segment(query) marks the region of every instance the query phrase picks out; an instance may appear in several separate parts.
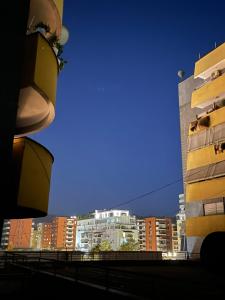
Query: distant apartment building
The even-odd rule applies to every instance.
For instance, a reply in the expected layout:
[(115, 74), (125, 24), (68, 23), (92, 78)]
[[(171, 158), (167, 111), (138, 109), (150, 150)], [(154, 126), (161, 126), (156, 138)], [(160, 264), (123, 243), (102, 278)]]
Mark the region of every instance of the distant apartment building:
[(65, 234), (66, 234), (65, 230), (66, 226), (66, 222), (67, 218), (65, 217), (55, 217), (52, 222), (51, 225), (51, 245), (52, 249), (62, 249), (66, 248), (65, 241)]
[(33, 225), (32, 219), (9, 219), (11, 220), (6, 220), (4, 221), (2, 238), (1, 243), (2, 248), (9, 250), (18, 249), (30, 249), (32, 245), (32, 241)]
[(91, 251), (96, 245), (100, 245), (103, 241), (107, 241), (109, 244), (112, 250), (118, 250), (122, 244), (127, 242), (131, 239), (137, 242), (138, 240), (138, 233), (135, 216), (131, 216), (128, 210), (96, 210), (89, 218), (81, 219), (77, 221), (77, 231), (76, 246), (76, 250), (85, 251)]
[(61, 250), (59, 249), (69, 250), (73, 250), (75, 249), (76, 231), (76, 217), (68, 217), (62, 216), (64, 217), (55, 217), (52, 222), (52, 239), (51, 246), (52, 244), (52, 249), (56, 249)]
[(52, 224), (50, 223), (43, 223), (41, 224), (43, 225), (39, 224), (41, 232), (42, 232), (41, 247), (42, 250), (51, 250), (52, 248)]
[(150, 218), (145, 218), (146, 238), (146, 251), (159, 251), (166, 252), (173, 251), (173, 225), (172, 220), (171, 218), (163, 217), (148, 217)]
[(172, 252), (178, 252), (179, 250), (178, 238), (177, 227), (176, 221), (174, 220), (172, 224)]
[(177, 229), (178, 247), (178, 251), (186, 251), (186, 243), (185, 226), (185, 221), (186, 217), (185, 212), (185, 203), (184, 194), (180, 194), (179, 197), (179, 211), (177, 215), (176, 214), (177, 225)]
[[(187, 251), (191, 254), (197, 254), (201, 253), (202, 257), (215, 259), (219, 255), (224, 258), (224, 252), (219, 250), (223, 248), (224, 243), (225, 219), (224, 215), (225, 211), (224, 199), (225, 195), (225, 156), (224, 152), (225, 146), (225, 68), (224, 64), (225, 54), (225, 42), (199, 59), (195, 64), (194, 75), (179, 84), (180, 119), (182, 124), (186, 124), (185, 132), (181, 132), (182, 152), (186, 160), (183, 164), (185, 191)], [(188, 109), (185, 114), (183, 103), (185, 102)], [(182, 140), (186, 143), (184, 148)]]
[(62, 216), (55, 216), (50, 221), (46, 222), (42, 222), (37, 223), (34, 229), (33, 234), (33, 249), (50, 250), (75, 250), (76, 230), (76, 217), (70, 216), (72, 217)]
[(74, 250), (76, 242), (76, 217), (72, 216), (71, 217), (63, 216), (56, 216), (46, 222), (44, 218), (42, 222), (32, 222), (32, 219), (8, 220), (4, 220), (3, 232), (1, 242), (1, 248), (6, 249), (22, 249), (45, 250)]
[(4, 220), (2, 231), (1, 244), (1, 248), (5, 250), (8, 249), (9, 240), (10, 224), (10, 220)]
[(138, 238), (139, 247), (140, 251), (146, 251), (146, 232), (145, 219), (137, 219)]
[(32, 236), (31, 248), (37, 250), (41, 250), (42, 248), (42, 244), (43, 228), (43, 224), (41, 223), (36, 223), (38, 224), (34, 224)]

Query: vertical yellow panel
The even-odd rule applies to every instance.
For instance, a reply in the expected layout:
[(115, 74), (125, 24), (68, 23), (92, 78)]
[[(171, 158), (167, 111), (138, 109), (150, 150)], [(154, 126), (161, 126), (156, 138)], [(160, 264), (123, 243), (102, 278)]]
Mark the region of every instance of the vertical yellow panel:
[(43, 147), (37, 143), (29, 139), (25, 140), (25, 146), (22, 164), (20, 179), (18, 197), (18, 205), (25, 207), (32, 208), (47, 213), (48, 207), (48, 203), (50, 186), (51, 170), (53, 159), (50, 153)]
[(43, 92), (45, 97), (46, 95), (48, 99), (55, 105), (56, 92), (57, 84), (58, 68), (58, 64), (57, 59), (52, 49), (46, 40), (40, 35), (38, 35), (38, 41), (36, 61), (34, 77), (34, 82), (37, 87)]
[(59, 14), (61, 18), (62, 21), (63, 13), (63, 2), (65, 1), (61, 0), (54, 0), (55, 3), (57, 7)]

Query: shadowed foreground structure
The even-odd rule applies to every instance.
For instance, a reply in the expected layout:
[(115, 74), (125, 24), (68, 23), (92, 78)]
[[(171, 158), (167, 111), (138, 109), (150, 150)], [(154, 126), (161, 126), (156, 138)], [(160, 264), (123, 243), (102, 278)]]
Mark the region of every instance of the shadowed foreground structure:
[(36, 257), (29, 259), (22, 255), (15, 255), (8, 253), (7, 260), (2, 260), (0, 272), (1, 276), (0, 291), (0, 295), (21, 295), (26, 297), (34, 294), (38, 297), (45, 295), (56, 296), (60, 294), (66, 296), (78, 294), (85, 298), (88, 296), (97, 297), (101, 299), (106, 298), (149, 299), (163, 299), (166, 297), (181, 298), (179, 297), (202, 296), (221, 297), (225, 295), (225, 277), (215, 271), (211, 271), (202, 266), (199, 260), (185, 261), (164, 261), (160, 260), (138, 261), (123, 261), (66, 261), (67, 255), (61, 252), (58, 260)]

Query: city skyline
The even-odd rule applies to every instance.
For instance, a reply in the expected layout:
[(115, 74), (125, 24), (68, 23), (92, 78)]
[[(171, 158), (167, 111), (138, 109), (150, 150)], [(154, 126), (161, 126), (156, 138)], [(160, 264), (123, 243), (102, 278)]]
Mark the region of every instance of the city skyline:
[(10, 250), (32, 250), (36, 251), (55, 250), (66, 250), (87, 252), (96, 251), (161, 251), (165, 253), (172, 252), (178, 252), (182, 250), (180, 239), (180, 229), (177, 230), (180, 217), (175, 218), (169, 217), (159, 217), (155, 216), (143, 218), (133, 215), (127, 210), (120, 210), (96, 210), (91, 214), (82, 217), (68, 216), (55, 216), (38, 219), (12, 219), (4, 221), (3, 232), (2, 238), (0, 242), (0, 248)]
[[(68, 63), (65, 67), (65, 72), (61, 72), (57, 94), (57, 117), (52, 125), (46, 130), (34, 135), (36, 139), (44, 144), (54, 153), (55, 159), (51, 187), (49, 214), (71, 214), (76, 215), (91, 211), (95, 208), (110, 208), (137, 196), (150, 191), (182, 177), (180, 142), (179, 113), (177, 86), (178, 82), (177, 71), (184, 68), (186, 78), (192, 74), (194, 62), (198, 57), (213, 49), (215, 42), (219, 44), (224, 41), (223, 26), (219, 26), (222, 22), (222, 12), (225, 5), (217, 0), (218, 6), (213, 7), (202, 1), (195, 3), (191, 1), (185, 4), (176, 1), (170, 2), (149, 3), (149, 1), (79, 1), (74, 3), (65, 0), (64, 11), (64, 23), (70, 31), (69, 45), (65, 45), (64, 56)], [(156, 215), (175, 215), (178, 210), (178, 194), (183, 192), (182, 181), (165, 190), (121, 207), (139, 215), (149, 214)], [(209, 10), (211, 22), (207, 22)]]

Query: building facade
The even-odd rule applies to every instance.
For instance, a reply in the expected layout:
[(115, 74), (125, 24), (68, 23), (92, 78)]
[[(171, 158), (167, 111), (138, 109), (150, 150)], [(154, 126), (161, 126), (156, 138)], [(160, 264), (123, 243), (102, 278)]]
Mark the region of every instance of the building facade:
[(5, 250), (7, 250), (8, 249), (9, 241), (10, 224), (10, 220), (4, 220), (3, 226), (2, 229), (1, 244), (1, 248)]
[(186, 242), (185, 225), (186, 216), (185, 213), (185, 203), (184, 194), (180, 194), (179, 197), (179, 211), (177, 215), (176, 214), (177, 231), (178, 247), (178, 251), (185, 251), (187, 250), (186, 246)]
[(137, 219), (138, 238), (139, 247), (140, 251), (146, 251), (146, 224), (145, 219)]
[(8, 250), (27, 249), (31, 249), (32, 245), (33, 224), (32, 219), (13, 219), (9, 220), (5, 220), (4, 223), (2, 237), (1, 244), (2, 248)]
[(41, 223), (34, 224), (36, 223), (34, 223), (33, 231), (32, 233), (32, 237), (31, 248), (37, 250), (41, 250), (42, 248), (42, 244), (43, 228), (43, 224)]
[(175, 253), (180, 251), (179, 248), (178, 237), (177, 224), (175, 220), (172, 223), (172, 252)]
[(146, 238), (146, 251), (159, 251), (166, 252), (173, 251), (173, 225), (172, 220), (171, 218), (161, 217), (148, 217), (150, 218), (145, 218)]
[(41, 243), (41, 250), (52, 250), (52, 223), (42, 223), (38, 225), (42, 234)]
[(70, 216), (54, 216), (51, 221), (36, 224), (35, 229), (33, 235), (33, 249), (50, 250), (74, 250), (76, 241), (76, 217), (74, 216), (68, 217)]
[[(180, 83), (182, 94), (179, 89), (180, 100), (184, 95), (189, 99), (191, 110), (188, 114), (189, 122), (188, 137), (183, 136), (186, 140), (186, 147), (182, 147), (186, 154), (186, 168), (184, 180), (185, 184), (186, 214), (186, 225), (187, 247), (188, 252), (192, 254), (199, 254), (204, 248), (204, 246), (212, 234), (218, 236), (217, 232), (225, 232), (224, 201), (225, 191), (224, 187), (225, 181), (225, 153), (224, 155), (225, 143), (225, 77), (224, 73), (225, 67), (224, 63), (225, 55), (225, 43), (224, 43), (198, 60), (195, 64), (194, 76), (190, 79), (194, 82), (189, 88), (185, 87), (185, 83)], [(218, 249), (214, 239), (214, 246), (207, 247)]]
[(127, 242), (131, 239), (138, 243), (138, 233), (135, 216), (130, 216), (129, 211), (123, 210), (104, 210), (102, 211), (96, 210), (92, 217), (85, 219), (77, 221), (77, 229), (76, 250), (85, 251), (91, 251), (97, 245), (101, 245), (102, 241), (107, 241), (110, 246), (110, 250), (118, 250), (122, 244)]

